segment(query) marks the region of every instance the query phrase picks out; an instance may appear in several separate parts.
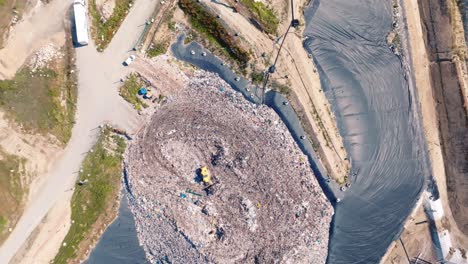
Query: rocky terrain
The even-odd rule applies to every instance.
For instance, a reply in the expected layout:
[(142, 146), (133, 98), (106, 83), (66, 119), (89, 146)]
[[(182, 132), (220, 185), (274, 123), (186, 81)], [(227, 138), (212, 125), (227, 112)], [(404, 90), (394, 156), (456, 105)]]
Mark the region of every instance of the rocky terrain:
[[(231, 91), (226, 83), (214, 75), (196, 71), (191, 77), (188, 85), (169, 96), (167, 102), (158, 107), (150, 122), (139, 134), (127, 151), (125, 160), (127, 188), (130, 192), (131, 207), (136, 219), (139, 240), (143, 245), (150, 262), (179, 263), (324, 263), (327, 255), (329, 224), (334, 211), (323, 194), (311, 170), (306, 158), (300, 151), (278, 116), (269, 108), (248, 103), (240, 94)], [(210, 183), (204, 183), (199, 174), (201, 166), (207, 166), (212, 176)]]

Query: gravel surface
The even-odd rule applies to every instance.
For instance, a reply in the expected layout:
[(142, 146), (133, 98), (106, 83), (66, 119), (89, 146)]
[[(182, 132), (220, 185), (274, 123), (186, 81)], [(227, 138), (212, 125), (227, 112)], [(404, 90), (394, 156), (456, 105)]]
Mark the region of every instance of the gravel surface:
[[(158, 107), (150, 123), (137, 137), (130, 146), (126, 154), (127, 186), (131, 194), (131, 207), (136, 219), (138, 236), (151, 262), (193, 263), (324, 263), (327, 255), (329, 224), (334, 211), (323, 194), (311, 170), (310, 165), (277, 115), (270, 108), (249, 103), (238, 92), (232, 92), (226, 83), (214, 75), (199, 71), (192, 76), (187, 87), (170, 96), (165, 104)], [(211, 184), (202, 184), (196, 171), (202, 166), (208, 166), (212, 175)]]
[(31, 60), (30, 65), (32, 73), (33, 72), (37, 71), (39, 69), (46, 67), (48, 63), (55, 59), (63, 58), (64, 54), (60, 51), (60, 49), (52, 44), (48, 44), (43, 47), (34, 53), (34, 55)]

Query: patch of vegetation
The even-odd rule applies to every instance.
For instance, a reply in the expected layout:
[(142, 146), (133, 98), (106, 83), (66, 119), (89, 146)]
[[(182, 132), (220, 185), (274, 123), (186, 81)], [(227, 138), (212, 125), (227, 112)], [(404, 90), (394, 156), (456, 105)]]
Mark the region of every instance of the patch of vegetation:
[(397, 32), (392, 40), (392, 44), (396, 47), (398, 48), (401, 47), (401, 39), (399, 34)]
[(122, 137), (112, 133), (110, 128), (104, 128), (96, 144), (90, 152), (89, 151), (82, 164), (82, 170), (79, 175), (79, 181), (88, 181), (82, 185), (77, 185), (71, 201), (72, 214), (71, 218), (73, 222), (53, 263), (67, 263), (72, 259), (80, 258), (85, 252), (91, 241), (97, 237), (95, 230), (102, 227), (103, 223), (109, 223), (113, 218), (111, 211), (116, 204), (116, 197), (118, 197), (122, 172), (122, 155), (125, 151), (126, 145), (125, 141)]
[(231, 58), (237, 61), (242, 67), (246, 67), (247, 63), (250, 58), (250, 54), (238, 45), (234, 37), (230, 35), (226, 29), (217, 18), (206, 10), (194, 0), (179, 0), (179, 7), (189, 16), (189, 20), (193, 28), (206, 37), (209, 41), (225, 50)]
[(163, 41), (165, 42), (159, 42), (151, 44), (150, 48), (147, 51), (147, 55), (151, 58), (155, 57), (159, 55), (164, 54), (166, 53), (170, 43), (167, 41)]
[(279, 20), (273, 9), (266, 6), (263, 2), (259, 1), (249, 0), (241, 0), (241, 3), (247, 7), (254, 15), (256, 19), (260, 22), (266, 32), (270, 34), (276, 34), (279, 24)]
[(21, 174), (23, 170), (23, 159), (17, 156), (9, 154), (0, 149), (0, 202), (3, 206), (0, 206), (0, 242), (3, 242), (6, 238), (8, 234), (8, 228), (13, 227), (19, 218), (25, 190), (21, 182)]
[(93, 31), (93, 38), (96, 44), (98, 51), (103, 51), (107, 47), (110, 42), (125, 18), (130, 8), (130, 4), (132, 4), (134, 0), (117, 0), (111, 16), (107, 20), (103, 20), (100, 13), (97, 8), (96, 4), (96, 0), (89, 0), (88, 5), (89, 9), (89, 13), (92, 19)]
[(177, 31), (176, 30), (176, 23), (173, 21), (168, 21), (168, 29), (173, 32)]
[(65, 62), (54, 64), (55, 69), (47, 68), (43, 68), (32, 72), (30, 68), (26, 67), (19, 71), (12, 80), (6, 80), (0, 81), (0, 106), (6, 112), (7, 116), (23, 126), (23, 128), (29, 131), (44, 134), (50, 133), (57, 137), (61, 142), (66, 143), (71, 136), (71, 131), (74, 121), (75, 108), (77, 95), (76, 94), (75, 76), (73, 73), (71, 64)]
[(256, 84), (260, 84), (259, 83), (263, 82), (264, 78), (264, 73), (262, 72), (253, 71), (250, 76), (251, 78), (252, 83)]
[(192, 31), (190, 31), (190, 32), (186, 34), (186, 36), (184, 40), (184, 44), (186, 45), (190, 43), (195, 40), (195, 39), (197, 36), (196, 32)]
[(467, 49), (466, 44), (464, 40), (464, 34), (463, 21), (464, 13), (466, 12), (462, 1), (458, 0), (452, 0), (451, 6), (449, 4), (450, 10), (450, 16), (452, 28), (453, 35), (452, 36), (452, 53), (457, 56), (463, 61), (467, 58)]
[(148, 106), (146, 103), (141, 100), (138, 96), (138, 92), (140, 88), (145, 86), (145, 85), (134, 72), (127, 77), (127, 78), (124, 83), (120, 88), (120, 94), (126, 101), (130, 103), (134, 106), (136, 110), (141, 110), (143, 106), (143, 108), (147, 108)]
[(0, 216), (0, 233), (4, 233), (3, 232), (5, 229), (8, 223), (7, 219), (3, 216)]
[(284, 95), (289, 95), (290, 91), (290, 89), (287, 85), (281, 84), (275, 81), (274, 80), (271, 84), (271, 86), (272, 90), (276, 91)]

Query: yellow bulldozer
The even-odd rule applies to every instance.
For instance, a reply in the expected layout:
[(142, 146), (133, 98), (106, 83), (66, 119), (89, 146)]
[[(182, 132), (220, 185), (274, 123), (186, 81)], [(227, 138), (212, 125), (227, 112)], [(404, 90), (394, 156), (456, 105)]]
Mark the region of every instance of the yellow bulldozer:
[(208, 168), (206, 167), (208, 166), (202, 166), (200, 169), (200, 173), (202, 177), (203, 182), (207, 184), (210, 184), (211, 182), (211, 174)]

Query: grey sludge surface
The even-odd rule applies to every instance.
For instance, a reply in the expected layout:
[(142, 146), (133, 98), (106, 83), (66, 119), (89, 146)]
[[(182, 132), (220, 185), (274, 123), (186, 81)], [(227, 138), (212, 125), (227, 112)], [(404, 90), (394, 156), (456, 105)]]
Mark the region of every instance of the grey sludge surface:
[(119, 210), (119, 214), (117, 218), (106, 230), (98, 243), (91, 253), (85, 264), (100, 264), (104, 263), (121, 264), (126, 264), (130, 263), (139, 264), (147, 264), (145, 253), (142, 247), (140, 247), (137, 235), (133, 216), (128, 206), (128, 202), (125, 193), (121, 199), (121, 204)]
[(390, 244), (400, 232), (404, 221), (411, 211), (424, 185), (426, 164), (422, 134), (419, 127), (412, 103), (409, 85), (404, 73), (400, 59), (390, 51), (386, 42), (386, 36), (392, 25), (391, 1), (371, 0), (333, 0), (319, 1), (315, 0), (305, 11), (307, 39), (304, 44), (305, 48), (314, 55), (315, 61), (319, 70), (323, 88), (337, 118), (338, 126), (352, 163), (352, 170), (358, 173), (351, 179), (352, 185), (344, 194), (343, 200), (335, 205), (335, 215), (330, 233), (329, 255), (327, 262), (332, 264), (371, 263), (378, 263)]

